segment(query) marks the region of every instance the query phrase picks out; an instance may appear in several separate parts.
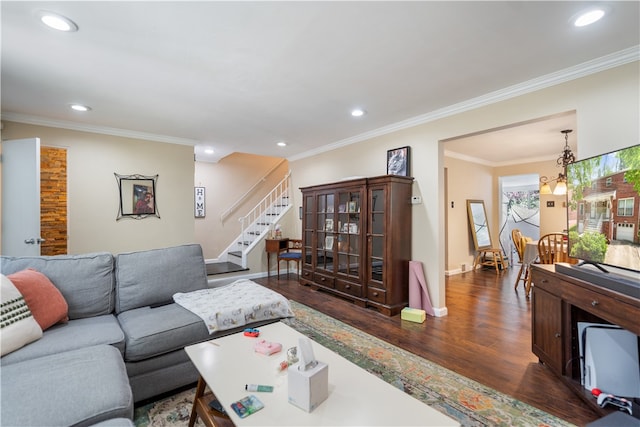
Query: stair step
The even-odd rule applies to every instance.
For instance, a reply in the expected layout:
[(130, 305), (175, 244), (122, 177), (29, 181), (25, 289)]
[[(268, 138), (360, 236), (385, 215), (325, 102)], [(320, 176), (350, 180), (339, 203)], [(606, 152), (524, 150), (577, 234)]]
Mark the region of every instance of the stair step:
[(241, 271), (246, 271), (250, 269), (244, 268), (237, 264), (230, 262), (217, 262), (215, 263), (207, 263), (206, 266), (207, 275), (213, 275), (222, 274)]
[(233, 256), (240, 257), (241, 259), (242, 255), (242, 252), (240, 251), (232, 251), (227, 253), (229, 254), (227, 255), (231, 255)]

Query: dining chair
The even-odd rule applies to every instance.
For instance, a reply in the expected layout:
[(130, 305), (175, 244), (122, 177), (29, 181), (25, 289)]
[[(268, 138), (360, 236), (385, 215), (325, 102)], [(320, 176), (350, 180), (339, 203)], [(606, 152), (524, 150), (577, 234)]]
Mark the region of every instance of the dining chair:
[(511, 232), (511, 237), (515, 248), (518, 255), (518, 260), (521, 265), (515, 282), (514, 289), (517, 289), (519, 282), (522, 281), (525, 286), (526, 284), (526, 277), (525, 266), (523, 262), (524, 249), (523, 238), (524, 237), (519, 229), (513, 229)]
[(550, 233), (541, 237), (538, 242), (538, 249), (539, 259), (541, 264), (551, 264), (561, 262), (569, 262), (569, 259), (567, 251), (567, 234), (561, 233)]
[(472, 269), (474, 272), (477, 266), (487, 266), (495, 268), (496, 273), (497, 273), (508, 268), (508, 261), (504, 258), (503, 254), (502, 249), (498, 248), (483, 248), (477, 250), (477, 254), (474, 261)]
[(287, 279), (289, 276), (289, 262), (293, 261), (296, 262), (296, 270), (299, 278), (301, 273), (302, 247), (302, 239), (288, 239), (287, 247), (279, 252), (277, 258), (277, 263), (278, 265), (277, 269), (278, 277), (280, 276), (280, 261), (286, 261), (287, 265)]

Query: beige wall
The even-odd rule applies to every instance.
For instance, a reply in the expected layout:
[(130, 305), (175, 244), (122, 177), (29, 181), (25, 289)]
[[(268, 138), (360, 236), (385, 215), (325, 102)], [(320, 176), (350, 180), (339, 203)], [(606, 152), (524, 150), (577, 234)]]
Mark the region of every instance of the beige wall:
[[(10, 122), (4, 122), (2, 139), (15, 139), (39, 137), (43, 146), (67, 148), (68, 157), (68, 253), (73, 254), (101, 251), (116, 253), (162, 247), (194, 242), (193, 185), (194, 168), (193, 147), (180, 145), (161, 143)], [(136, 174), (147, 175), (158, 175), (156, 197), (160, 218), (152, 217), (140, 220), (126, 219), (117, 220), (119, 201), (119, 192), (114, 173), (122, 175)]]
[[(195, 219), (195, 232), (196, 240), (203, 248), (205, 259), (214, 259), (221, 255), (230, 243), (237, 239), (241, 229), (239, 218), (245, 215), (282, 180), (288, 171), (288, 161), (281, 158), (239, 153), (234, 153), (215, 163), (196, 162), (195, 169), (195, 185), (206, 187), (206, 217)], [(227, 214), (222, 219), (222, 215), (229, 207), (237, 205), (235, 209)]]
[[(412, 245), (413, 259), (423, 262), (432, 304), (445, 313), (445, 209), (443, 140), (564, 112), (576, 110), (578, 153), (581, 158), (639, 143), (640, 91), (640, 69), (638, 61), (627, 65), (508, 100), (371, 139), (310, 157), (290, 161), (293, 188), (334, 181), (349, 176), (377, 176), (386, 173), (386, 150), (409, 145), (412, 150), (411, 169), (414, 177), (413, 194), (422, 196), (423, 204), (413, 206), (413, 228)], [(192, 147), (158, 143), (79, 132), (25, 125), (7, 122), (2, 136), (6, 140), (38, 136), (43, 144), (69, 148), (70, 253), (104, 250), (115, 252), (179, 244), (194, 240), (193, 191), (195, 172)], [(159, 174), (158, 189), (158, 205), (162, 219), (131, 220), (115, 221), (118, 195), (113, 172), (121, 173)], [(294, 208), (286, 215), (285, 235), (301, 236), (300, 222), (297, 218), (297, 207), (301, 205), (300, 192), (294, 191)], [(449, 229), (467, 230), (468, 225), (461, 200), (455, 200), (455, 216), (464, 219), (460, 225), (452, 222), (450, 211)], [(469, 253), (468, 237), (462, 244), (461, 254), (452, 253), (452, 237), (449, 236), (450, 262), (465, 259)], [(266, 264), (262, 247), (262, 255), (257, 254), (253, 269), (259, 269)], [(487, 172), (480, 169), (471, 179), (485, 181)], [(489, 196), (493, 200), (490, 215), (497, 215), (493, 205), (496, 199)], [(497, 190), (497, 178), (491, 178), (493, 189)], [(208, 204), (215, 199), (208, 191)], [(449, 180), (457, 180), (450, 170)], [(556, 171), (539, 173), (553, 176)]]
[(445, 157), (445, 165), (447, 172), (448, 191), (446, 208), (447, 222), (447, 261), (446, 270), (460, 269), (463, 263), (467, 264), (467, 269), (471, 269), (475, 253), (475, 249), (469, 225), (466, 202), (468, 199), (477, 200), (484, 200), (492, 241), (495, 246), (498, 242), (498, 228), (497, 223), (494, 219), (498, 210), (494, 202), (494, 170), (490, 167), (453, 158)]
[[(413, 224), (412, 249), (413, 259), (423, 263), (431, 300), (435, 307), (445, 309), (445, 210), (443, 141), (447, 139), (534, 119), (575, 110), (577, 115), (578, 153), (583, 157), (639, 143), (640, 90), (639, 79), (640, 74), (639, 63), (635, 62), (620, 67), (480, 108), (399, 131), (311, 157), (291, 162), (292, 176), (295, 187), (334, 181), (343, 177), (356, 175), (369, 176), (380, 175), (386, 173), (386, 150), (407, 145), (412, 147), (412, 174), (415, 178), (413, 194), (422, 196), (423, 204), (413, 206)], [(449, 222), (448, 227), (468, 228), (466, 217), (461, 214), (462, 206), (456, 201), (456, 214), (465, 221), (459, 224)], [(468, 257), (468, 243), (464, 242), (462, 255), (450, 254), (451, 261)], [(493, 179), (493, 191), (497, 190), (497, 178)], [(482, 172), (480, 178), (489, 180)], [(449, 180), (456, 179), (449, 172)], [(495, 215), (492, 204), (491, 215)]]

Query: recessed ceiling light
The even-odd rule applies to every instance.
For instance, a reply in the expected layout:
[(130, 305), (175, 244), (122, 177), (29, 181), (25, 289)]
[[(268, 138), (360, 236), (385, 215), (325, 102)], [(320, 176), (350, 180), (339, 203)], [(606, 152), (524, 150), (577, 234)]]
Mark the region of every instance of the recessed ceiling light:
[(207, 154), (214, 154), (214, 149), (210, 148), (208, 148), (203, 151)]
[(577, 27), (583, 27), (594, 23), (601, 19), (606, 13), (605, 8), (601, 7), (593, 8), (579, 13), (572, 18), (573, 25)]
[(46, 11), (42, 11), (39, 15), (42, 22), (49, 27), (60, 31), (69, 32), (74, 32), (78, 30), (78, 27), (73, 21), (66, 17), (56, 13)]
[(351, 115), (355, 117), (360, 117), (364, 115), (365, 113), (365, 111), (361, 109), (355, 109), (351, 111)]
[(90, 107), (80, 104), (71, 104), (70, 107), (72, 109), (75, 111), (84, 112), (90, 111), (91, 109)]
[(287, 146), (287, 143), (283, 141), (281, 141), (277, 143), (278, 146), (283, 147)]

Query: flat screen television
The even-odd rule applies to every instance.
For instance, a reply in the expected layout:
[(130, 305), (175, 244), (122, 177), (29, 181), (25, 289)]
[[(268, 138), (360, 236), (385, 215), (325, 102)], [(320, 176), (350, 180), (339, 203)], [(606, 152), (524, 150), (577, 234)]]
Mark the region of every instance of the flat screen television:
[[(566, 166), (567, 192), (568, 249), (570, 257), (581, 260), (577, 266), (561, 267), (562, 272), (581, 277), (611, 287), (623, 287), (625, 293), (630, 293), (636, 297), (640, 296), (640, 144), (580, 160)], [(598, 268), (580, 268), (585, 264)], [(588, 279), (582, 276), (588, 274)]]

